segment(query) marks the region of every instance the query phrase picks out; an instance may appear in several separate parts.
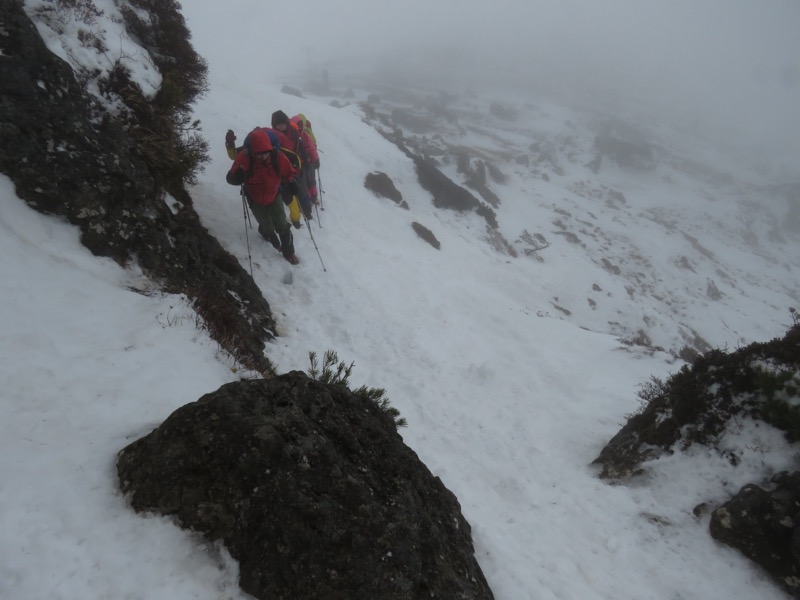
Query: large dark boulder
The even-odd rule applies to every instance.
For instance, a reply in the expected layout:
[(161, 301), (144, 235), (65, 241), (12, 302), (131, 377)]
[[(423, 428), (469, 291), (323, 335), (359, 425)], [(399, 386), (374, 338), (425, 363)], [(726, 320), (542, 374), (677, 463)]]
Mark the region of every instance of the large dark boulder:
[[(252, 278), (202, 225), (188, 193), (178, 184), (167, 190), (159, 181), (128, 124), (110, 114), (97, 98), (87, 94), (70, 66), (47, 49), (19, 0), (0, 0), (2, 23), (0, 39), (0, 171), (13, 180), (17, 195), (35, 210), (61, 216), (79, 228), (82, 242), (95, 254), (112, 258), (123, 266), (135, 261), (163, 291), (187, 295), (213, 337), (244, 365), (267, 375), (272, 369), (263, 353), (265, 342), (276, 334), (271, 310)], [(237, 195), (232, 189), (230, 210), (235, 210)], [(153, 48), (167, 54), (170, 48)], [(159, 5), (162, 11), (176, 10)]]
[(240, 565), (240, 586), (259, 599), (326, 600), (489, 599), (493, 596), (476, 561), (469, 528), (456, 499), (403, 442), (391, 415), (365, 394), (352, 392), (342, 385), (318, 383), (297, 371), (273, 379), (231, 383), (174, 412), (160, 427), (120, 452), (117, 465), (120, 484), (135, 510), (175, 516), (181, 526), (200, 532), (210, 540), (221, 540)]
[(714, 538), (740, 551), (750, 559), (761, 566), (795, 598), (800, 598), (800, 473), (783, 472), (777, 475), (764, 487), (752, 484), (745, 486), (730, 500), (714, 511), (710, 523), (710, 532)]

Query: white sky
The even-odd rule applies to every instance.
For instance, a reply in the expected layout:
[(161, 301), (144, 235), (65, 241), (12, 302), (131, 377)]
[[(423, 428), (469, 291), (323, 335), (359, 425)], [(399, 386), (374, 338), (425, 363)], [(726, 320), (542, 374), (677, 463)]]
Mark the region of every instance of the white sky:
[[(800, 4), (794, 0), (771, 0), (755, 3), (750, 0), (505, 0), (467, 4), (459, 0), (409, 0), (377, 3), (366, 0), (309, 1), (284, 9), (265, 7), (260, 0), (233, 0), (201, 11), (213, 15), (215, 26), (197, 34), (198, 44), (219, 46), (226, 64), (245, 64), (255, 77), (268, 73), (288, 78), (296, 67), (327, 68), (335, 75), (392, 64), (408, 77), (422, 78), (457, 91), (476, 84), (558, 93), (578, 102), (607, 102), (658, 111), (695, 129), (701, 127), (754, 154), (767, 155), (791, 177), (800, 177), (796, 166), (800, 158), (800, 35)], [(243, 43), (221, 47), (225, 26)], [(279, 23), (265, 37), (260, 14)], [(186, 1), (187, 15), (194, 11), (193, 1)], [(449, 56), (463, 52), (465, 57), (453, 62)]]
[[(738, 469), (699, 450), (649, 464), (648, 475), (632, 487), (607, 485), (588, 465), (637, 405), (636, 388), (653, 374), (662, 377), (680, 367), (665, 355), (626, 350), (608, 331), (612, 317), (632, 327), (646, 314), (654, 319), (649, 334), (667, 344), (678, 338), (676, 321), (693, 323), (712, 344), (733, 346), (784, 334), (791, 294), (797, 294), (797, 266), (780, 241), (773, 244), (758, 223), (759, 255), (747, 255), (730, 232), (743, 230), (744, 206), (729, 201), (721, 212), (715, 189), (675, 173), (670, 183), (659, 177), (626, 178), (612, 169), (594, 184), (624, 189), (630, 210), (613, 210), (575, 194), (575, 186), (593, 175), (581, 168), (549, 184), (512, 169), (499, 214), (502, 232), (512, 241), (524, 226), (541, 226), (552, 243), (539, 260), (501, 256), (480, 238), (480, 220), (434, 209), (427, 193), (419, 187), (410, 161), (361, 120), (357, 108), (333, 109), (325, 101), (284, 96), (267, 60), (262, 74), (226, 65), (244, 4), (187, 2), (185, 7), (197, 49), (211, 61), (211, 93), (197, 106), (214, 158), (192, 194), (204, 224), (248, 268), (244, 227), (238, 191), (223, 181), (229, 163), (221, 146), (225, 130), (264, 124), (274, 109), (309, 115), (321, 144), (324, 210), (313, 232), (328, 271), (324, 273), (306, 230), (295, 233), (300, 266), (293, 268), (249, 231), (255, 278), (275, 312), (282, 335), (266, 352), (282, 371), (307, 368), (307, 352), (335, 349), (344, 361), (355, 361), (353, 384), (382, 387), (410, 425), (401, 431), (406, 442), (457, 497), (473, 530), (476, 555), (497, 600), (571, 600), (780, 599), (786, 596), (736, 553), (713, 542), (707, 532), (708, 516), (696, 520), (691, 510), (702, 501), (719, 502), (767, 469), (786, 468), (792, 455), (776, 432), (744, 423), (724, 440), (742, 459)], [(77, 231), (66, 223), (34, 213), (16, 198), (9, 179), (0, 175), (0, 295), (0, 361), (4, 386), (0, 407), (0, 598), (240, 599), (235, 566), (227, 556), (161, 518), (136, 516), (116, 490), (115, 453), (162, 422), (173, 410), (239, 377), (200, 330), (182, 298), (139, 294), (128, 289), (148, 286), (140, 275), (93, 256), (79, 244)], [(632, 247), (654, 267), (656, 295), (668, 298), (672, 309), (644, 294), (627, 300), (622, 284), (586, 257), (600, 248), (580, 249), (551, 234), (554, 207), (568, 210), (611, 236), (610, 258), (621, 264)], [(681, 236), (644, 217), (651, 210), (673, 220), (685, 216), (682, 228), (707, 243), (735, 284), (728, 287)], [(389, 173), (411, 207), (406, 212), (364, 190), (364, 176), (375, 169)], [(580, 115), (554, 106), (536, 125), (554, 133), (580, 121)], [(418, 239), (409, 225), (413, 219), (431, 228), (443, 245), (440, 252)], [(727, 295), (713, 306), (695, 291), (713, 277)], [(693, 274), (668, 266), (680, 252), (707, 269)], [(593, 282), (604, 290), (595, 312), (585, 303)], [(569, 318), (553, 309), (554, 299), (573, 310)]]

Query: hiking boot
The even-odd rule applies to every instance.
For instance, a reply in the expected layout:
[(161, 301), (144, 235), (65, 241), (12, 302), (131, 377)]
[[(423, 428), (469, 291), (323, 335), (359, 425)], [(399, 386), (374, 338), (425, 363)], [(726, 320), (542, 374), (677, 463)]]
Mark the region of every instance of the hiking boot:
[(308, 221), (313, 219), (313, 215), (312, 211), (310, 207), (303, 207), (303, 213), (305, 217)]
[(290, 264), (295, 265), (299, 264), (299, 259), (296, 255), (292, 254), (288, 255), (284, 255), (284, 257)]
[(273, 231), (266, 235), (260, 230), (259, 231), (261, 234), (276, 250), (281, 251), (282, 249), (282, 245), (277, 233)]
[(281, 242), (283, 256), (289, 261), (289, 257), (294, 256), (295, 252), (293, 241), (293, 236), (290, 228), (288, 226), (286, 231), (280, 234), (279, 233)]
[(298, 229), (302, 228), (302, 223), (299, 221), (292, 221), (291, 223), (294, 228)]

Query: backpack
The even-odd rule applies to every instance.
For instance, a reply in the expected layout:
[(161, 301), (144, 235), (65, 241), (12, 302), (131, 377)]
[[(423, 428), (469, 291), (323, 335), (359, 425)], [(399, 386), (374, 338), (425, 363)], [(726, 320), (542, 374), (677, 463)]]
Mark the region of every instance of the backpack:
[(317, 141), (310, 122), (302, 112), (290, 118), (290, 121), (298, 125), (301, 132), (303, 131), (306, 132), (314, 143), (316, 145)]
[[(278, 163), (277, 152), (281, 152), (286, 155), (293, 167), (299, 171), (301, 167), (302, 162), (298, 154), (288, 149), (281, 146), (277, 133), (273, 129), (262, 127), (256, 127), (253, 131), (260, 130), (264, 131), (269, 137), (273, 150), (270, 154), (273, 168), (278, 174), (280, 172)], [(229, 157), (233, 152), (232, 160), (243, 148), (249, 150), (249, 139), (251, 132), (245, 138), (243, 145), (232, 150), (228, 148)], [(250, 168), (247, 176), (251, 174), (254, 162), (250, 161)]]
[[(280, 140), (276, 131), (270, 128), (262, 127), (257, 127), (246, 136), (242, 146), (235, 149), (234, 156), (243, 149), (247, 149), (251, 158), (247, 172), (247, 178), (251, 177), (255, 163), (250, 152), (249, 145), (249, 138), (252, 133), (259, 130), (264, 131), (267, 135), (272, 146), (270, 153), (271, 163), (275, 172), (280, 174), (280, 170), (278, 160), (278, 152), (282, 152), (297, 171), (300, 172), (302, 163), (300, 156), (296, 153), (282, 146)], [(284, 201), (290, 208), (293, 215), (296, 209), (297, 215), (292, 217), (292, 222), (299, 221), (299, 200), (294, 200), (296, 208), (292, 210), (292, 204), (284, 195)], [(285, 187), (283, 182), (280, 183), (280, 191), (283, 197), (285, 191)], [(229, 147), (228, 153), (230, 156), (231, 152)], [(294, 198), (291, 194), (288, 198)]]

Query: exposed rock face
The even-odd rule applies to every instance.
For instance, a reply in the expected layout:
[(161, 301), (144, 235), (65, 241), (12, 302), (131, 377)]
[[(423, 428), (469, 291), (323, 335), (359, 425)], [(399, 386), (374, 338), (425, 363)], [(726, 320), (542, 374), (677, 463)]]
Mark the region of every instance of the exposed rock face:
[(503, 184), (507, 181), (507, 177), (501, 170), (501, 169), (494, 164), (490, 162), (485, 162), (486, 168), (492, 180), (493, 180), (497, 183)]
[(492, 209), (481, 202), (466, 189), (455, 183), (434, 165), (432, 161), (415, 155), (410, 155), (414, 161), (420, 185), (432, 194), (434, 207), (445, 208), (460, 211), (474, 210), (479, 215), (485, 219), (489, 228), (496, 230), (498, 226), (496, 214)]
[[(473, 211), (486, 221), (486, 240), (499, 251), (515, 257), (516, 253), (511, 245), (500, 232), (496, 213), (492, 206), (498, 207), (501, 199), (486, 185), (486, 172), (487, 166), (483, 161), (479, 161), (479, 172), (471, 168), (468, 155), (460, 159), (462, 170), (467, 176), (469, 186), (479, 191), (487, 203), (481, 201), (467, 189), (450, 179), (439, 167), (439, 163), (433, 156), (445, 152), (435, 144), (430, 144), (426, 138), (405, 138), (401, 126), (414, 131), (406, 122), (398, 118), (403, 112), (391, 111), (391, 115), (378, 115), (372, 105), (365, 103), (362, 107), (369, 120), (378, 121), (382, 124), (376, 128), (379, 133), (394, 144), (407, 156), (413, 160), (420, 185), (431, 194), (433, 203), (436, 208), (462, 212)], [(432, 133), (437, 137), (436, 128), (437, 118), (430, 118), (423, 129), (427, 133)], [(504, 175), (495, 167), (491, 167), (490, 175), (497, 180), (504, 180)], [(430, 114), (440, 114), (437, 108)], [(391, 134), (385, 127), (393, 127)]]
[[(172, 200), (158, 185), (124, 125), (111, 118), (95, 99), (84, 93), (71, 68), (48, 50), (18, 0), (0, 0), (2, 23), (0, 39), (0, 171), (12, 178), (18, 196), (38, 211), (61, 215), (80, 228), (82, 242), (95, 254), (110, 257), (123, 265), (135, 259), (145, 272), (169, 292), (187, 294), (205, 321), (213, 337), (247, 366), (266, 374), (271, 368), (263, 353), (264, 341), (274, 336), (275, 326), (269, 306), (250, 277), (201, 224), (184, 189), (172, 189)], [(235, 210), (235, 192), (229, 209)]]
[(475, 559), (469, 527), (454, 496), (434, 477), (397, 433), (393, 419), (373, 401), (342, 386), (313, 381), (298, 371), (269, 380), (230, 383), (173, 413), (159, 428), (121, 451), (117, 464), (120, 484), (135, 509), (176, 516), (181, 525), (200, 532), (211, 540), (221, 540), (240, 564), (240, 584), (244, 590), (260, 599), (320, 600), (489, 599), (493, 597)]
[(434, 160), (420, 156), (411, 150), (401, 138), (401, 136), (389, 134), (383, 131), (378, 131), (394, 144), (405, 154), (414, 161), (415, 167), (420, 185), (432, 195), (433, 203), (436, 208), (464, 211), (472, 210), (485, 219), (489, 228), (496, 230), (498, 226), (496, 214), (492, 208), (484, 204), (465, 188), (455, 183), (440, 170)]
[(774, 476), (766, 489), (756, 485), (747, 485), (735, 496), (712, 514), (709, 531), (714, 538), (737, 549), (766, 570), (795, 598), (800, 598), (800, 473), (784, 473)]
[(486, 183), (486, 172), (487, 168), (485, 162), (478, 160), (474, 169), (468, 155), (460, 153), (457, 158), (458, 170), (466, 176), (466, 184), (477, 191), (485, 201), (495, 208), (499, 207), (501, 203), (500, 199), (489, 187)]
[(386, 173), (380, 172), (372, 172), (366, 176), (364, 186), (378, 196), (388, 198), (392, 200), (399, 206), (408, 210), (408, 205), (403, 199), (402, 195), (396, 187), (391, 179)]
[(477, 210), (482, 206), (479, 200), (467, 190), (454, 182), (438, 169), (436, 165), (422, 157), (412, 155), (421, 186), (432, 194), (434, 206), (438, 208), (447, 208), (460, 211)]

